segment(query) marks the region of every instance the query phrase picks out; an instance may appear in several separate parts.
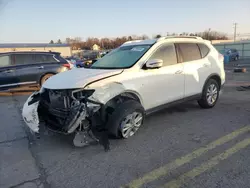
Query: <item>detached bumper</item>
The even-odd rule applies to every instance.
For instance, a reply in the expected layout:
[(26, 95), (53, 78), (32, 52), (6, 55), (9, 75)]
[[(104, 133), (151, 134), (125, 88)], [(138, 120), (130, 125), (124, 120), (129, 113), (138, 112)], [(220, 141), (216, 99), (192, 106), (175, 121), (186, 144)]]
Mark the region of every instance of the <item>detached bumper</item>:
[(38, 133), (39, 131), (39, 122), (38, 109), (39, 101), (37, 101), (32, 103), (33, 99), (34, 101), (34, 96), (35, 96), (40, 93), (38, 92), (34, 92), (27, 100), (24, 105), (22, 111), (22, 116), (24, 121), (30, 129), (34, 132)]

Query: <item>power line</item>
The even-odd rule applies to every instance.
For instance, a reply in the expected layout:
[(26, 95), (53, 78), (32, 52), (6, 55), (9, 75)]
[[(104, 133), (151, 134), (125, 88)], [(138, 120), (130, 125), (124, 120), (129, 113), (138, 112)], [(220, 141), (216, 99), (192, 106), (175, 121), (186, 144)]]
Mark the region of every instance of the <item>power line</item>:
[(234, 25), (234, 43), (236, 40), (236, 35), (237, 23), (232, 24)]

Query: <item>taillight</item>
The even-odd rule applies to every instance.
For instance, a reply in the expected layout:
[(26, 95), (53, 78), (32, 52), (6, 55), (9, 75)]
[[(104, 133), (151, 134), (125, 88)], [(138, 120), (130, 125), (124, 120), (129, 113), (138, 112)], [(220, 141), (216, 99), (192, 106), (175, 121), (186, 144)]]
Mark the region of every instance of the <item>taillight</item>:
[(70, 64), (68, 62), (67, 64), (63, 64), (63, 66), (67, 68), (69, 71), (70, 69)]

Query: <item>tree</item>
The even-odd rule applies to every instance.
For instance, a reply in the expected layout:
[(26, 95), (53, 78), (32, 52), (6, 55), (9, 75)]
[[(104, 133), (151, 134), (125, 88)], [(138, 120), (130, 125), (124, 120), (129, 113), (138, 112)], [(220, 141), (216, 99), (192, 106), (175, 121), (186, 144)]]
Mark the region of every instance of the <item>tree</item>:
[(159, 33), (158, 36), (157, 34), (155, 38), (160, 38), (161, 36)]
[(58, 38), (57, 44), (62, 44), (61, 40), (59, 39)]
[(142, 38), (142, 40), (145, 40), (150, 38), (146, 35), (143, 35)]
[(48, 43), (50, 44), (54, 44), (54, 41), (52, 40)]
[(130, 35), (128, 38), (128, 41), (132, 41), (133, 39)]

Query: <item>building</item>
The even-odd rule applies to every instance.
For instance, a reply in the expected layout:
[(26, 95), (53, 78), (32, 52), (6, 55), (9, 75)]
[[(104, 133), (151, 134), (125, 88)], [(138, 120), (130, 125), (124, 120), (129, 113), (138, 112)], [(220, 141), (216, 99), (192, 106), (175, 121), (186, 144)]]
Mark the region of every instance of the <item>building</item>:
[(92, 46), (92, 50), (96, 51), (100, 50), (100, 46), (99, 46), (96, 44), (95, 44)]
[(4, 52), (19, 51), (38, 51), (42, 52), (43, 51), (48, 52), (46, 51), (58, 52), (62, 54), (60, 55), (66, 57), (72, 55), (71, 47), (67, 44), (55, 44), (37, 43), (29, 43), (25, 44), (21, 43), (7, 43), (3, 44), (0, 44), (0, 53)]

